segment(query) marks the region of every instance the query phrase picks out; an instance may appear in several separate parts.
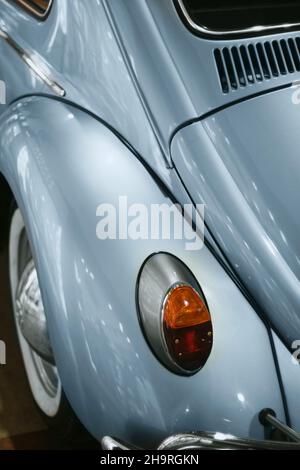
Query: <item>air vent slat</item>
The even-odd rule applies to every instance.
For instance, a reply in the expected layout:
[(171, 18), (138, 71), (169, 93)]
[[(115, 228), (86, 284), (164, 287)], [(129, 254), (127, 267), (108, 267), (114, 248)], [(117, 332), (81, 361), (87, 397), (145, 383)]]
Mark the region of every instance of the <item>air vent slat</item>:
[(272, 73), (274, 77), (278, 77), (279, 75), (279, 70), (276, 61), (275, 56), (270, 43), (268, 42), (264, 44), (265, 49), (269, 62), (272, 72)]
[(239, 83), (241, 87), (245, 87), (246, 85), (246, 74), (244, 68), (243, 69), (241, 58), (238, 51), (237, 47), (233, 47), (231, 50), (231, 52), (235, 67), (237, 72)]
[(232, 62), (230, 53), (228, 48), (226, 48), (223, 50), (223, 54), (225, 62), (226, 68), (228, 72), (229, 81), (232, 89), (235, 90), (238, 88), (238, 84), (237, 79), (235, 72), (235, 70)]
[(267, 80), (271, 78), (271, 73), (267, 60), (264, 49), (261, 43), (260, 43), (256, 45), (257, 52), (262, 69), (264, 78)]
[(296, 44), (297, 46), (298, 52), (300, 55), (300, 38), (298, 37), (296, 38), (295, 39)]
[(281, 40), (280, 42), (281, 50), (285, 63), (286, 66), (289, 73), (294, 73), (294, 68), (290, 53), (288, 47), (287, 43), (285, 40)]
[(290, 38), (288, 42), (289, 44), (289, 46), (293, 60), (294, 65), (296, 70), (299, 71), (300, 71), (300, 59), (296, 44), (293, 38)]
[(245, 79), (245, 84), (247, 87), (248, 83), (247, 70), (246, 70), (242, 55), (240, 49), (241, 48), (237, 48), (237, 50), (241, 63), (241, 64), (243, 71)]
[(222, 55), (220, 50), (217, 48), (214, 52), (215, 58), (216, 63), (220, 80), (221, 88), (224, 93), (228, 93), (229, 91), (229, 80), (227, 74), (225, 64), (224, 66)]
[(241, 46), (240, 50), (242, 59), (246, 70), (247, 78), (248, 82), (251, 84), (253, 84), (255, 80), (254, 79), (254, 72), (251, 65), (250, 58), (249, 58), (247, 50), (245, 46)]
[(220, 48), (214, 49), (214, 55), (221, 86), (222, 91), (226, 94), (256, 83), (261, 82), (300, 71), (300, 37), (292, 38), (270, 41), (250, 43), (246, 45)]
[(282, 55), (281, 50), (277, 41), (273, 41), (272, 45), (276, 60), (278, 68), (282, 76), (287, 74), (287, 72), (284, 61)]
[(261, 81), (263, 80), (262, 71), (261, 71), (259, 63), (254, 46), (251, 43), (248, 48), (249, 53), (254, 70), (256, 79), (257, 81)]

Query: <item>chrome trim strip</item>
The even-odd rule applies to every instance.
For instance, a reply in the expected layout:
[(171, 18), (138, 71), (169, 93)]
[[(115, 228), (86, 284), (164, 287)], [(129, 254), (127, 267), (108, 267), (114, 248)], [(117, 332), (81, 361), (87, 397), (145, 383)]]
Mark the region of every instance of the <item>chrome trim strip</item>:
[(34, 15), (39, 18), (43, 20), (44, 19), (47, 17), (51, 9), (53, 2), (53, 0), (49, 0), (49, 3), (47, 8), (44, 13), (40, 13), (33, 5), (31, 6), (28, 2), (27, 0), (15, 0), (17, 4), (18, 4), (26, 10), (27, 10)]
[[(201, 432), (197, 433), (184, 433), (171, 436), (163, 441), (156, 450), (163, 451), (203, 450), (296, 450), (300, 451), (300, 444), (295, 442), (285, 442), (265, 440), (240, 439), (228, 434), (208, 432)], [(101, 440), (102, 449), (108, 451), (137, 450), (136, 448), (117, 439), (106, 436)]]
[[(286, 442), (263, 440), (239, 439), (231, 435), (222, 433), (202, 432), (197, 433), (184, 433), (171, 436), (161, 443), (157, 449), (160, 451), (172, 451), (195, 450), (296, 450), (300, 451), (300, 444), (295, 442)], [(131, 445), (110, 437), (106, 436), (101, 443), (103, 450), (113, 451), (132, 450), (138, 450)]]
[(15, 42), (7, 32), (2, 28), (0, 28), (0, 37), (5, 40), (7, 44), (13, 48), (18, 55), (26, 64), (40, 79), (42, 81), (50, 88), (51, 88), (54, 93), (63, 98), (66, 94), (66, 91), (54, 80), (48, 74), (44, 69), (43, 71), (41, 64), (37, 63), (36, 59)]
[(262, 440), (254, 440), (246, 438), (237, 438), (231, 435), (222, 433), (202, 432), (197, 433), (187, 433), (175, 435), (168, 438), (159, 446), (158, 450), (162, 450), (166, 451), (171, 450), (177, 450), (177, 451), (197, 449), (198, 450), (202, 449), (213, 450), (300, 450), (300, 443), (291, 442), (286, 442)]
[[(268, 426), (269, 424), (276, 429), (282, 432), (285, 437), (293, 439), (294, 442), (283, 441), (258, 440), (247, 438), (238, 438), (232, 435), (218, 432), (192, 432), (173, 435), (165, 439), (159, 446), (157, 450), (162, 450), (164, 451), (175, 450), (179, 451), (196, 449), (195, 450), (205, 449), (214, 450), (300, 450), (300, 434), (296, 432), (288, 426), (277, 419), (275, 412), (271, 409), (264, 409), (259, 413), (259, 418), (263, 426)], [(136, 450), (133, 446), (111, 437), (105, 436), (101, 442), (103, 450), (117, 451), (124, 450)]]
[(237, 30), (233, 30), (221, 31), (211, 30), (203, 26), (197, 24), (193, 21), (188, 12), (182, 0), (176, 0), (179, 7), (186, 21), (192, 29), (199, 33), (203, 35), (210, 36), (214, 36), (220, 38), (227, 36), (255, 35), (265, 32), (267, 33), (273, 31), (287, 30), (292, 29), (298, 27), (300, 28), (300, 23), (294, 23), (277, 25), (269, 26), (258, 26)]

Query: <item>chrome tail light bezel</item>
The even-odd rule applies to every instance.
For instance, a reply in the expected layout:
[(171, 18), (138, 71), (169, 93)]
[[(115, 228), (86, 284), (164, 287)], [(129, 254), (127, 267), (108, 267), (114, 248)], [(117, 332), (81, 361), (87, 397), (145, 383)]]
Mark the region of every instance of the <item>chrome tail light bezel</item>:
[(185, 369), (175, 362), (171, 355), (167, 345), (164, 333), (163, 318), (164, 305), (171, 292), (179, 286), (186, 285), (195, 290), (209, 311), (208, 305), (203, 292), (195, 277), (187, 266), (183, 262), (173, 255), (168, 253), (157, 253), (150, 256), (145, 262), (140, 270), (137, 282), (136, 297), (137, 309), (140, 325), (146, 340), (150, 348), (158, 360), (166, 367), (173, 372), (180, 375), (191, 376), (198, 372), (204, 365), (193, 371)]

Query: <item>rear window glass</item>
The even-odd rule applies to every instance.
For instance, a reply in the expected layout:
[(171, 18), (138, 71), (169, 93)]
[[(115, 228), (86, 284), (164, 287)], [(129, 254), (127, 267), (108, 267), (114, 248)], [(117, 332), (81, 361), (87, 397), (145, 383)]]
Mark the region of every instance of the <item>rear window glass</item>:
[(191, 20), (198, 25), (212, 31), (226, 32), (242, 30), (259, 26), (264, 26), (266, 27), (300, 23), (300, 0), (258, 0), (260, 1), (250, 0), (180, 0), (180, 2), (187, 12)]

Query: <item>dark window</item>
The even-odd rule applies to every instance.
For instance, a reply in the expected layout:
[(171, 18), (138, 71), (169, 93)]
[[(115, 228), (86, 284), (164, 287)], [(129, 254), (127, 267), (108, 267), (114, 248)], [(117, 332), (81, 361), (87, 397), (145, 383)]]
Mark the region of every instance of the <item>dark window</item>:
[(50, 10), (52, 4), (52, 0), (13, 0), (34, 15), (42, 19), (45, 18)]
[(180, 0), (179, 4), (181, 3), (186, 10), (191, 20), (198, 25), (212, 31), (225, 32), (243, 30), (259, 26), (269, 27), (274, 26), (274, 27), (287, 24), (300, 24), (300, 0), (224, 0)]

